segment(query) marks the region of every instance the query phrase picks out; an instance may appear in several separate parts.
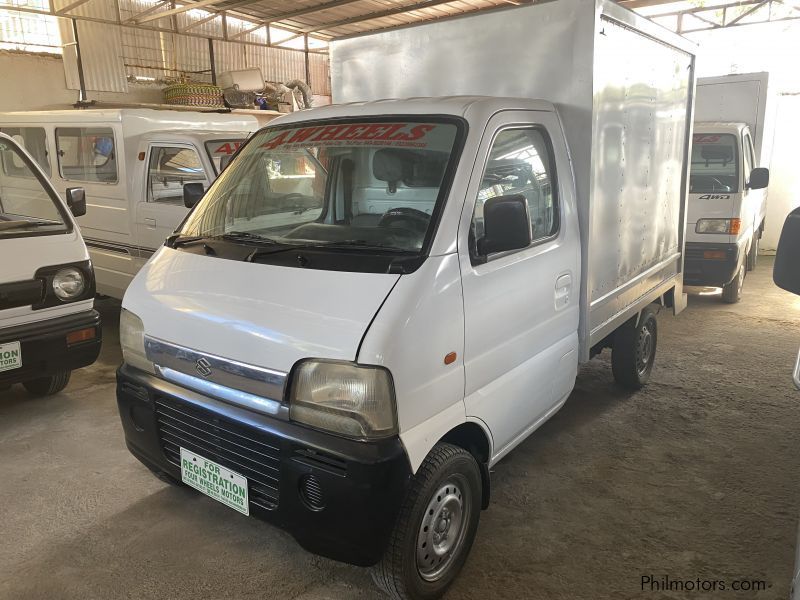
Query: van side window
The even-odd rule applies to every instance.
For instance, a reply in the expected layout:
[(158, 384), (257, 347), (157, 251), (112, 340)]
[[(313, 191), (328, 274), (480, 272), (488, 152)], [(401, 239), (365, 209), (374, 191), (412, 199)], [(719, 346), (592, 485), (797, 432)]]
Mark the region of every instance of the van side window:
[[(38, 127), (2, 127), (0, 131), (10, 136), (31, 155), (49, 177), (51, 172), (48, 156), (46, 134), (45, 129)], [(4, 174), (16, 177), (32, 177), (32, 172), (16, 153), (2, 153), (2, 166)]]
[(113, 129), (105, 127), (88, 128), (56, 128), (56, 141), (60, 173), (63, 179), (87, 182), (116, 183), (118, 179), (115, 143)]
[(194, 148), (173, 146), (151, 146), (148, 172), (148, 201), (153, 202), (183, 206), (183, 185), (192, 182), (201, 182), (208, 186), (208, 179), (205, 173), (200, 157)]
[(497, 196), (519, 194), (526, 197), (531, 226), (533, 244), (558, 233), (559, 226), (553, 155), (546, 134), (540, 126), (502, 130), (494, 140), (482, 178), (473, 216), (471, 238), (480, 239), (483, 235), (483, 206), (486, 200)]

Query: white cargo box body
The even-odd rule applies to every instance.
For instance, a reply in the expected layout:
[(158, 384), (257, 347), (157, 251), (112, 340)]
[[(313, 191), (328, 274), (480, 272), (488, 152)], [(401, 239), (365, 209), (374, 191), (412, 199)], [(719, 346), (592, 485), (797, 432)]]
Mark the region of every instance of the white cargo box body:
[(571, 152), (578, 199), (582, 252), (580, 341), (582, 361), (589, 358), (590, 350), (630, 316), (674, 287), (669, 297), (677, 313), (686, 305), (681, 282), (694, 82), (694, 44), (613, 3), (602, 0), (563, 0), (464, 17), (332, 42), (331, 53), (334, 103), (421, 96), (477, 95), (541, 98), (556, 103)]
[(697, 82), (695, 109), (695, 122), (744, 123), (748, 125), (752, 134), (758, 166), (769, 168), (774, 131), (774, 122), (777, 105), (775, 95), (769, 87), (769, 74), (765, 72), (751, 73), (699, 78)]

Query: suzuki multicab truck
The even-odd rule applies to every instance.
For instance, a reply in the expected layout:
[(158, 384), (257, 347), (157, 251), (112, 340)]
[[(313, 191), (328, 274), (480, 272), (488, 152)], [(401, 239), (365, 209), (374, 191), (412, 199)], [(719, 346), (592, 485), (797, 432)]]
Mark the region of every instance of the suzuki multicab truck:
[[(622, 385), (636, 390), (648, 381), (656, 355), (658, 306), (680, 311), (686, 301), (681, 287), (694, 63), (691, 44), (613, 3), (564, 0), (336, 42), (333, 50), (335, 96), (345, 103), (280, 117), (251, 137), (178, 229), (138, 274), (125, 295), (120, 323), (124, 362), (118, 372), (117, 398), (128, 448), (157, 475), (191, 486), (243, 514), (264, 519), (288, 530), (308, 551), (374, 569), (376, 582), (396, 598), (438, 598), (461, 570), (474, 539), (481, 510), (490, 505), (490, 468), (561, 408), (573, 388), (579, 363), (611, 347), (613, 374)], [(424, 86), (439, 97), (370, 101), (369, 97), (417, 97)], [(423, 77), (398, 76), (410, 64)], [(452, 56), (463, 56), (464, 69), (453, 68)]]
[(68, 383), (71, 371), (92, 364), (98, 356), (101, 342), (100, 316), (93, 308), (95, 286), (92, 268), (87, 250), (73, 217), (82, 213), (85, 208), (82, 189), (70, 189), (67, 195), (69, 208), (65, 206), (39, 166), (10, 136), (0, 133), (0, 249), (2, 268), (0, 272), (0, 390), (20, 382), (33, 395), (50, 395), (62, 390)]
[(746, 273), (756, 267), (760, 240), (765, 226), (769, 156), (772, 134), (767, 72), (700, 79), (698, 83), (692, 151), (684, 283), (688, 285), (722, 287), (722, 301), (733, 303), (739, 301)]

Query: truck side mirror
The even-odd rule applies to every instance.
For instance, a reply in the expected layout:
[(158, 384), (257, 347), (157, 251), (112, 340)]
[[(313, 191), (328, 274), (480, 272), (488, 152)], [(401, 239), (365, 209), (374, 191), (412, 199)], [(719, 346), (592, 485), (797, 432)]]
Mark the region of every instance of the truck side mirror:
[(754, 190), (767, 188), (769, 181), (769, 168), (757, 167), (752, 170), (749, 179), (748, 188)]
[(800, 295), (800, 264), (798, 260), (800, 256), (800, 208), (796, 208), (788, 216), (783, 226), (776, 254), (773, 270), (773, 280), (777, 286), (796, 295)]
[(197, 204), (203, 196), (205, 192), (203, 184), (199, 182), (184, 183), (183, 190), (183, 200), (185, 207), (191, 209)]
[(526, 198), (520, 194), (504, 196), (499, 196), (486, 200), (483, 206), (484, 216), (484, 236), (477, 241), (477, 248), (480, 255), (485, 256), (495, 253), (521, 249), (531, 245), (531, 227)]
[(79, 217), (86, 214), (86, 210), (85, 189), (78, 187), (66, 188), (66, 199), (67, 205), (74, 217)]

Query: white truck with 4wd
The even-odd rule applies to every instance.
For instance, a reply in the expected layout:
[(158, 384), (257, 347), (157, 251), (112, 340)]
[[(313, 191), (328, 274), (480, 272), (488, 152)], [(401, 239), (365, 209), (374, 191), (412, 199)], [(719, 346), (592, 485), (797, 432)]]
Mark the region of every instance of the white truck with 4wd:
[[(614, 376), (621, 385), (636, 390), (647, 383), (656, 357), (658, 307), (679, 311), (685, 306), (682, 272), (694, 71), (693, 45), (610, 1), (561, 0), (334, 42), (332, 52), (336, 105), (283, 116), (252, 136), (174, 234), (134, 279), (124, 298), (120, 329), (125, 364), (118, 371), (117, 400), (129, 450), (161, 478), (190, 485), (235, 510), (283, 526), (310, 552), (373, 568), (376, 582), (396, 599), (440, 598), (464, 564), (490, 496), (490, 468), (554, 414), (573, 390), (579, 364), (610, 347)], [(287, 163), (304, 176), (287, 179), (282, 170)]]
[(769, 93), (767, 72), (698, 79), (692, 152), (684, 284), (696, 286), (722, 287), (722, 301), (733, 303), (740, 299), (746, 273), (756, 267), (759, 244), (765, 225), (769, 159), (773, 133), (771, 119), (774, 109)]

